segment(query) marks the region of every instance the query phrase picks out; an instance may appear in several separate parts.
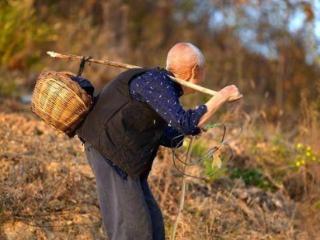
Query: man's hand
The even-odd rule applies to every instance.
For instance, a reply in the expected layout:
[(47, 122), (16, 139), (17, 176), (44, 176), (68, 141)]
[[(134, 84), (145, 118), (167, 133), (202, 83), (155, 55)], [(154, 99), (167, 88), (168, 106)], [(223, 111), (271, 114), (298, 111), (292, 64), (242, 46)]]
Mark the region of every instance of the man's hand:
[(243, 97), (240, 93), (238, 89), (235, 85), (230, 85), (228, 86), (227, 86), (220, 90), (219, 93), (224, 96), (225, 96), (227, 101), (230, 102), (235, 101)]
[(242, 96), (239, 91), (237, 87), (234, 85), (229, 85), (220, 90), (217, 95), (213, 96), (205, 105), (207, 106), (207, 111), (200, 119), (199, 124), (198, 122), (198, 127), (203, 127), (205, 123), (209, 121), (209, 120), (216, 111), (226, 102), (230, 102), (235, 101), (241, 98), (242, 98)]

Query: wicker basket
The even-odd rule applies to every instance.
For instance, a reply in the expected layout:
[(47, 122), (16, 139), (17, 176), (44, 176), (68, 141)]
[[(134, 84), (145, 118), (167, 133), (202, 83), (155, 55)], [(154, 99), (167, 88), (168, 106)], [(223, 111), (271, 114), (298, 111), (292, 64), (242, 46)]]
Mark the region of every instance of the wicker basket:
[(47, 123), (51, 125), (57, 129), (62, 131), (70, 137), (74, 136), (75, 129), (84, 118), (90, 109), (93, 102), (91, 96), (87, 94), (85, 90), (83, 90), (77, 82), (73, 81), (70, 77), (75, 75), (69, 72), (64, 72), (44, 71), (39, 76), (34, 89), (32, 98), (31, 109), (32, 111)]

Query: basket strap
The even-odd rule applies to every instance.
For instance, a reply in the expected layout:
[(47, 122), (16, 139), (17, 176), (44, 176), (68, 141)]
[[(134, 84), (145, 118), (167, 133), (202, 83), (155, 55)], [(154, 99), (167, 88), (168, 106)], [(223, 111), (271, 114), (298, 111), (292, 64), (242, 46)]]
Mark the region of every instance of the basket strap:
[(93, 57), (89, 56), (87, 57), (83, 56), (81, 61), (80, 63), (79, 70), (77, 75), (79, 78), (82, 74), (84, 70), (85, 64), (85, 63)]

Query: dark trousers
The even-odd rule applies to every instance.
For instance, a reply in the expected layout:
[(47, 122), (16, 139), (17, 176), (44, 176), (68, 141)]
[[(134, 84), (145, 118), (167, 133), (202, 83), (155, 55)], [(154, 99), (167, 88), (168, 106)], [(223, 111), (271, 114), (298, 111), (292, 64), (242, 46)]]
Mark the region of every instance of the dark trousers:
[(106, 162), (103, 156), (88, 143), (85, 143), (85, 150), (88, 161), (92, 169), (96, 179), (96, 183), (99, 202), (103, 223), (108, 236), (110, 240), (163, 240), (165, 239), (163, 219), (161, 212), (149, 188), (146, 178), (137, 179), (133, 179), (128, 176), (127, 180), (120, 176), (110, 164)]

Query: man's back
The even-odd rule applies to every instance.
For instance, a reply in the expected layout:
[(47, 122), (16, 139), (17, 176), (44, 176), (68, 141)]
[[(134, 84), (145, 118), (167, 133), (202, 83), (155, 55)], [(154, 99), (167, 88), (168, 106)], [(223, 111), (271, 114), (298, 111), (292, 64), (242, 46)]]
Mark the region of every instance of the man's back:
[(158, 149), (160, 139), (166, 124), (162, 117), (158, 114), (146, 103), (138, 101), (131, 97), (129, 90), (129, 83), (131, 79), (147, 71), (146, 69), (132, 69), (124, 72), (102, 89), (95, 104), (95, 105), (77, 132), (79, 137), (88, 142), (102, 154), (105, 158), (109, 159), (122, 169), (132, 177), (137, 177), (151, 168), (152, 161), (155, 156)]

